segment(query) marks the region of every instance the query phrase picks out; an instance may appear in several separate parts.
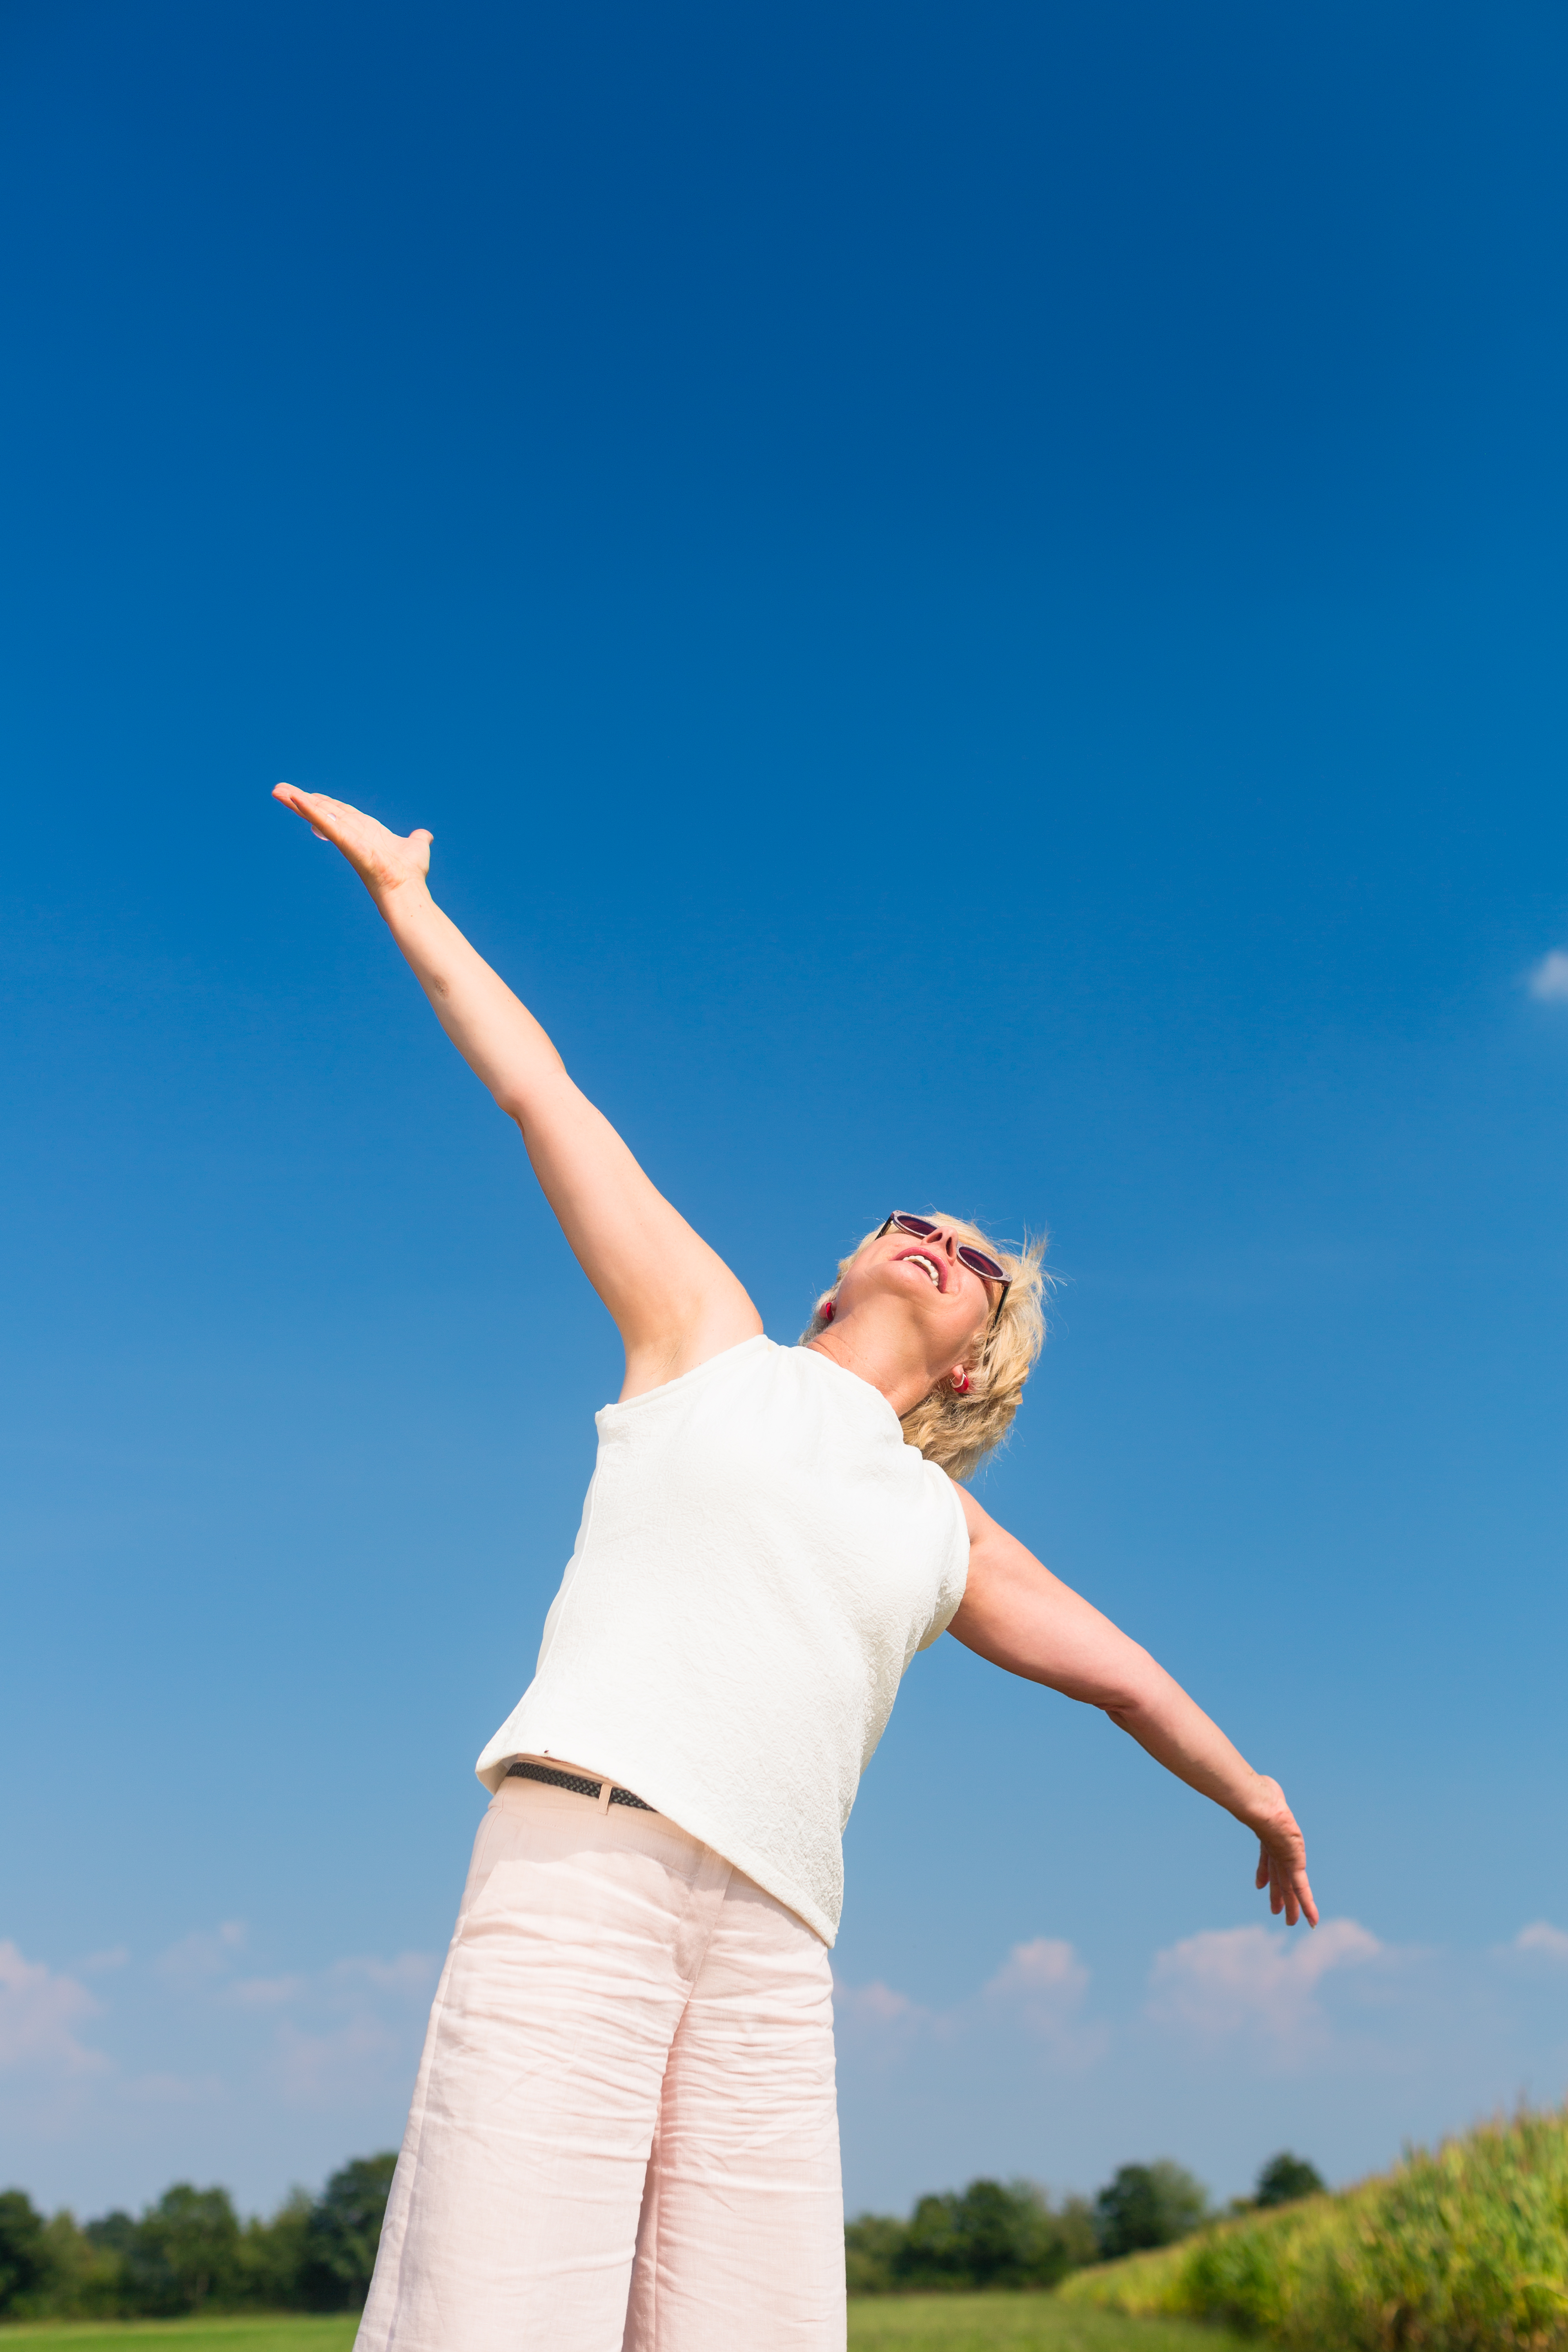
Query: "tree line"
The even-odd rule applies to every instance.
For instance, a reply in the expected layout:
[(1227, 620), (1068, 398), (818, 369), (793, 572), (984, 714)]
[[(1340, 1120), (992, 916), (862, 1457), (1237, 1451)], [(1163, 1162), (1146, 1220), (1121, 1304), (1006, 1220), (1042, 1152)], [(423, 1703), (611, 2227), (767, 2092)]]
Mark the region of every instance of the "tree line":
[[(1092, 2200), (1070, 2196), (1057, 2206), (1032, 2182), (976, 2179), (962, 2191), (921, 2197), (907, 2221), (864, 2213), (846, 2228), (847, 2276), (851, 2294), (1050, 2287), (1074, 2270), (1146, 2249), (1172, 2244), (1212, 2217), (1207, 2192), (1193, 2175), (1170, 2160), (1122, 2166)], [(1310, 2164), (1285, 2151), (1261, 2168), (1252, 2199), (1234, 2200), (1229, 2212), (1281, 2205), (1322, 2190), (1323, 2181)]]
[[(373, 2270), (396, 2156), (386, 2152), (343, 2165), (315, 2198), (297, 2189), (271, 2219), (239, 2220), (226, 2189), (175, 2184), (137, 2218), (121, 2210), (79, 2225), (68, 2210), (46, 2219), (19, 2189), (0, 2193), (0, 2318), (167, 2317), (210, 2310), (354, 2310), (363, 2307)], [(1163, 2162), (1121, 2167), (1093, 2201), (1070, 2196), (1057, 2206), (1034, 2184), (976, 2179), (962, 2191), (921, 2197), (907, 2221), (864, 2213), (846, 2228), (847, 2278), (851, 2294), (1049, 2287), (1075, 2268), (1180, 2240), (1209, 2216), (1207, 2193), (1180, 2165)], [(1262, 2168), (1254, 2197), (1229, 2209), (1268, 2208), (1322, 2189), (1312, 2166), (1283, 2153)]]
[(175, 2184), (137, 2218), (119, 2210), (80, 2226), (67, 2210), (46, 2220), (21, 2189), (0, 2192), (0, 2317), (162, 2317), (213, 2310), (352, 2310), (363, 2306), (396, 2157), (390, 2152), (351, 2161), (331, 2176), (317, 2198), (297, 2189), (270, 2220), (240, 2221), (226, 2189)]

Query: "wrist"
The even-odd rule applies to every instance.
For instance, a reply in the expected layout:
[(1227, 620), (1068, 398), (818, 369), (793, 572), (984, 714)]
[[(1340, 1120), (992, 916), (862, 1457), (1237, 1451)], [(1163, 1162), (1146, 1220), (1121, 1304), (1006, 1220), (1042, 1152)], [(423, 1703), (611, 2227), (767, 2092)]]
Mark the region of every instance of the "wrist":
[(1237, 1808), (1238, 1816), (1249, 1829), (1260, 1836), (1268, 1829), (1289, 1816), (1289, 1810), (1279, 1784), (1268, 1776), (1253, 1773), (1253, 1785), (1243, 1806)]
[(426, 879), (422, 874), (384, 881), (367, 882), (367, 887), (379, 913), (395, 932), (435, 908)]

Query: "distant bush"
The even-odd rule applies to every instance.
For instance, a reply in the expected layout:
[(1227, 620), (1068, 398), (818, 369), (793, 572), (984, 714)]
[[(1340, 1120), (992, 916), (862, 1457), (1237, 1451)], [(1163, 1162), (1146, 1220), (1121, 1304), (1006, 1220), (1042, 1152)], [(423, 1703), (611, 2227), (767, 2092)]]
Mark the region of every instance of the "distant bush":
[(848, 2290), (855, 2294), (1050, 2286), (1079, 2264), (1096, 2258), (1096, 2237), (1087, 2203), (1073, 2198), (1054, 2209), (1046, 2194), (1028, 2181), (1006, 2184), (983, 2179), (973, 2181), (963, 2191), (921, 2197), (908, 2222), (866, 2214), (846, 2226), (846, 2258)]
[(25, 2307), (46, 2283), (49, 2267), (44, 2220), (23, 2191), (13, 2190), (0, 2193), (0, 2313)]
[(1166, 2246), (1193, 2231), (1206, 2216), (1207, 2191), (1191, 2174), (1167, 2158), (1149, 2165), (1133, 2164), (1121, 2167), (1098, 2196), (1093, 2215), (1099, 2252), (1105, 2259), (1115, 2259), (1142, 2250)]
[(1079, 2274), (1065, 2284), (1064, 2294), (1135, 2315), (1180, 2315), (1237, 2326), (1300, 2352), (1331, 2346), (1346, 2352), (1563, 2352), (1568, 2346), (1568, 2115), (1567, 2111), (1495, 2124), (1410, 2157), (1396, 2169), (1336, 2196), (1320, 2195), (1217, 2223), (1180, 2245)]
[(374, 2264), (395, 2158), (388, 2153), (352, 2161), (333, 2175), (317, 2199), (297, 2190), (270, 2221), (240, 2221), (226, 2189), (175, 2184), (137, 2218), (119, 2210), (79, 2227), (68, 2212), (46, 2221), (21, 2190), (0, 2192), (0, 2317), (163, 2317), (210, 2310), (269, 2309), (350, 2310), (363, 2307)]
[(331, 2178), (318, 2200), (305, 2210), (299, 2278), (300, 2298), (312, 2310), (362, 2309), (368, 2293), (396, 2158), (392, 2151), (373, 2158), (353, 2160)]
[(1265, 2163), (1258, 2176), (1253, 2201), (1258, 2209), (1269, 2209), (1324, 2192), (1326, 2184), (1313, 2165), (1285, 2150)]

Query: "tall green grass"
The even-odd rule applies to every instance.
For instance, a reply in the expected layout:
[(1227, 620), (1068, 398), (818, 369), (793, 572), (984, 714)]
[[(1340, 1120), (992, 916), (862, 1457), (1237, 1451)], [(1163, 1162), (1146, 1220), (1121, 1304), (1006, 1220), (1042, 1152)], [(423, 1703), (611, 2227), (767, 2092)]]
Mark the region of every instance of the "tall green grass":
[(1398, 2168), (1345, 2192), (1217, 2225), (1170, 2248), (1077, 2273), (1059, 2289), (1060, 2299), (1135, 2315), (1162, 2314), (1225, 2323), (1307, 2352), (1568, 2352), (1568, 2115), (1567, 2111), (1495, 2124), (1408, 2158)]

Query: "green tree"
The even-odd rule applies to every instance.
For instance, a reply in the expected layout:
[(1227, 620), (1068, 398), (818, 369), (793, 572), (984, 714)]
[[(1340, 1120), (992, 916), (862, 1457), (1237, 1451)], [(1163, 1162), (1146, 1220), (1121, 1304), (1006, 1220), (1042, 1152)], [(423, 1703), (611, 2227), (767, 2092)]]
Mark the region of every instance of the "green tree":
[(1166, 2158), (1151, 2165), (1123, 2165), (1096, 2197), (1095, 2225), (1100, 2252), (1106, 2260), (1173, 2242), (1198, 2226), (1207, 2210), (1207, 2192), (1191, 2174)]
[(1253, 2202), (1258, 2208), (1272, 2208), (1325, 2191), (1326, 2184), (1313, 2165), (1287, 2151), (1281, 2151), (1265, 2164), (1258, 2174)]
[(897, 2284), (896, 2263), (906, 2237), (906, 2224), (894, 2218), (867, 2213), (846, 2224), (846, 2273), (847, 2292), (851, 2294), (887, 2294)]
[(1082, 2201), (1072, 2200), (1058, 2213), (1041, 2190), (1025, 2180), (1006, 2185), (981, 2178), (961, 2192), (920, 2199), (889, 2267), (900, 2286), (938, 2288), (1040, 2287), (1049, 2285), (1095, 2252), (1095, 2234)]
[(238, 2248), (237, 2300), (250, 2307), (278, 2311), (300, 2307), (305, 2302), (304, 2279), (309, 2259), (309, 2229), (313, 2202), (306, 2190), (295, 2189), (269, 2221), (255, 2217), (245, 2225)]
[(45, 2221), (24, 2191), (14, 2189), (0, 2193), (0, 2313), (10, 2314), (26, 2307), (47, 2285), (51, 2269)]
[(303, 2260), (300, 2274), (301, 2298), (310, 2309), (360, 2309), (364, 2303), (375, 2261), (386, 2203), (396, 2161), (396, 2153), (389, 2150), (368, 2158), (353, 2159), (333, 2175), (310, 2210), (305, 2229)]
[(231, 2305), (241, 2298), (240, 2227), (227, 2191), (218, 2187), (200, 2191), (187, 2182), (174, 2185), (127, 2231), (128, 2216), (114, 2214), (89, 2226), (89, 2240), (121, 2252), (122, 2296), (126, 2309), (161, 2316), (198, 2311), (207, 2305)]

